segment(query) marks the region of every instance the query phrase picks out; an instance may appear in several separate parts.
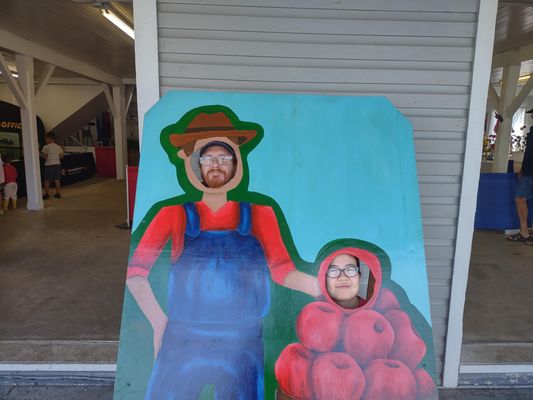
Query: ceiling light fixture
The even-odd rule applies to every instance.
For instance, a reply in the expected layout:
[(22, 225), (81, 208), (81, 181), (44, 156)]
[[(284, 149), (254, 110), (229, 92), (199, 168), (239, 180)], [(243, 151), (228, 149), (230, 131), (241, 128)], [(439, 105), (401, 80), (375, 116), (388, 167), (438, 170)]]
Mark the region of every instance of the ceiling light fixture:
[[(18, 78), (19, 76), (16, 70), (14, 71), (10, 69), (9, 70), (9, 71), (14, 78)], [(2, 73), (0, 70), (0, 75), (2, 75)]]
[(115, 14), (112, 11), (104, 9), (101, 9), (101, 11), (102, 15), (110, 21), (128, 35), (133, 39), (134, 39), (134, 30), (127, 24)]

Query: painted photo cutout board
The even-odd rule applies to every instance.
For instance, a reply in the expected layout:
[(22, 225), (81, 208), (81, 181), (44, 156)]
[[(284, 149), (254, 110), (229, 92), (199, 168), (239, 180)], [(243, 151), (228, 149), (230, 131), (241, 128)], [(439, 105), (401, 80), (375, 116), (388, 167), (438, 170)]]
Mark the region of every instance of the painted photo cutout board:
[(417, 400), (437, 398), (429, 301), (412, 130), (409, 122), (385, 97), (355, 97), (179, 91), (166, 94), (145, 116), (130, 256), (128, 265), (114, 399), (243, 399), (314, 399)]

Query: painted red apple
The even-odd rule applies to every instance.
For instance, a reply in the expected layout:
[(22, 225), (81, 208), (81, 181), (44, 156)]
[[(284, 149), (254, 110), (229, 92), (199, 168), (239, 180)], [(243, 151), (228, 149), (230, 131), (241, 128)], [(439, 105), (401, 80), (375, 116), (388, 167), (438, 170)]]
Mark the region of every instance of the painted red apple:
[(417, 392), (417, 388), (415, 379), (410, 369), (404, 364), (398, 360), (380, 359), (376, 359), (368, 364), (364, 371), (366, 382), (366, 388), (362, 400), (416, 400)]
[(393, 329), (385, 317), (373, 310), (361, 310), (349, 316), (345, 321), (343, 327), (343, 343), (345, 351), (362, 367), (374, 359), (379, 358), (384, 358), (389, 354), (393, 347), (394, 341), (394, 333)]
[(392, 291), (386, 288), (382, 288), (378, 297), (375, 304), (374, 309), (378, 311), (383, 314), (388, 311), (393, 309), (400, 310), (400, 305), (396, 297)]
[(306, 348), (302, 345), (298, 343), (294, 343), (289, 345), (282, 351), (275, 364), (275, 375), (280, 388), (288, 395), (299, 400), (312, 400), (312, 391), (310, 375), (311, 366), (315, 358), (315, 353)]
[(312, 386), (314, 390), (315, 400), (359, 400), (364, 392), (365, 386), (365, 378), (363, 372), (354, 359), (345, 353), (335, 352), (321, 354), (317, 357), (312, 365), (311, 372)]
[(309, 349), (321, 352), (326, 352), (331, 351), (340, 340), (341, 328), (344, 317), (343, 312), (337, 307), (331, 304), (324, 302), (314, 302), (305, 306), (300, 313), (297, 319), (296, 326), (297, 335), (301, 343)]
[(413, 375), (417, 384), (417, 400), (438, 400), (438, 394), (436, 386), (434, 381), (427, 371), (421, 368), (418, 368), (413, 371)]
[(393, 327), (395, 334), (395, 339), (393, 347), (387, 358), (400, 360), (411, 369), (415, 369), (424, 357), (427, 349), (425, 344), (412, 325), (411, 319), (407, 313), (397, 310), (391, 310), (385, 313), (385, 317)]

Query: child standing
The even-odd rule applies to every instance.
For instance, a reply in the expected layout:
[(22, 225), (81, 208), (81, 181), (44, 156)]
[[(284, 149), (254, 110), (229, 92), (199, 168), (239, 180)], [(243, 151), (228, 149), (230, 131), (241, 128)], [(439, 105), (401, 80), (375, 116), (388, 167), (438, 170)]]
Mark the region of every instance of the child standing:
[(4, 198), (2, 206), (4, 211), (7, 211), (9, 204), (9, 200), (11, 200), (13, 209), (17, 209), (17, 192), (18, 188), (17, 179), (17, 172), (15, 167), (11, 164), (12, 158), (9, 154), (4, 157), (4, 168), (3, 166), (5, 180), (4, 187)]

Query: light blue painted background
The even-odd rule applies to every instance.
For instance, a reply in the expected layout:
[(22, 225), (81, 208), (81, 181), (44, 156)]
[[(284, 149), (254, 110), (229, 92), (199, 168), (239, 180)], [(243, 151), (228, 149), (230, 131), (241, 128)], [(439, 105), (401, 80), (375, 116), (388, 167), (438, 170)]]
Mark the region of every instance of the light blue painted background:
[(250, 181), (249, 190), (268, 195), (277, 201), (284, 213), (300, 256), (307, 261), (314, 261), (320, 248), (329, 241), (340, 238), (354, 238), (369, 241), (383, 248), (389, 255), (392, 265), (392, 279), (404, 288), (410, 300), (431, 325), (426, 267), (425, 262), (412, 130), (408, 122), (385, 97), (360, 97), (202, 92), (182, 92), (169, 92), (145, 114), (140, 170), (135, 208), (134, 229), (154, 203), (183, 193), (177, 181), (175, 168), (170, 162), (159, 141), (161, 130), (168, 125), (175, 123), (190, 109), (206, 105), (218, 104), (230, 107), (241, 120), (259, 123), (264, 128), (264, 138), (249, 155)]

